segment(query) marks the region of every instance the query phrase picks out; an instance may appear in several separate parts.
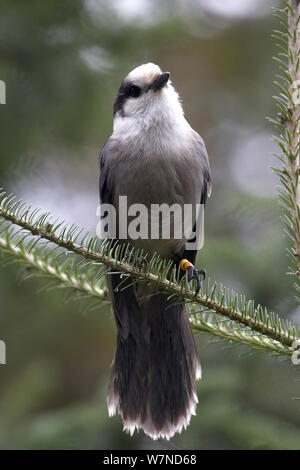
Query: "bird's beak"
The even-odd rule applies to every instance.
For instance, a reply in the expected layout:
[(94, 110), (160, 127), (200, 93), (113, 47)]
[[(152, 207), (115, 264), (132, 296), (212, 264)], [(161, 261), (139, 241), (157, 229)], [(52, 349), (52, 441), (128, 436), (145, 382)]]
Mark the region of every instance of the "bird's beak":
[(170, 75), (170, 73), (169, 72), (165, 72), (159, 75), (159, 76), (152, 84), (149, 88), (155, 92), (159, 91), (160, 90), (165, 86), (169, 79)]

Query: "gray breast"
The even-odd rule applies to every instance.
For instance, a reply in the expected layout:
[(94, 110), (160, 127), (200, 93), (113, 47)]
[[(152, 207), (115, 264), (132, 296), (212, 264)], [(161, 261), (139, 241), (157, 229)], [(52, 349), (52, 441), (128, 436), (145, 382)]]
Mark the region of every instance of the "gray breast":
[[(150, 211), (152, 204), (166, 204), (170, 205), (178, 204), (182, 207), (186, 204), (200, 204), (203, 179), (203, 165), (196, 139), (190, 139), (190, 144), (174, 151), (161, 152), (157, 151), (147, 152), (141, 147), (139, 148), (132, 142), (121, 143), (117, 141), (111, 142), (109, 164), (109, 175), (112, 180), (110, 183), (114, 189), (114, 205), (119, 213), (119, 196), (127, 196), (128, 207), (134, 204), (142, 204)], [(170, 240), (161, 239), (157, 240), (136, 240), (132, 242), (136, 247), (145, 249), (151, 253), (155, 251), (164, 256), (169, 256), (170, 252), (179, 251), (185, 242), (184, 238), (176, 239), (172, 235)], [(148, 220), (149, 234), (151, 230), (150, 225), (153, 220)], [(174, 235), (174, 227), (172, 226), (170, 232)], [(128, 223), (132, 220), (129, 216)]]

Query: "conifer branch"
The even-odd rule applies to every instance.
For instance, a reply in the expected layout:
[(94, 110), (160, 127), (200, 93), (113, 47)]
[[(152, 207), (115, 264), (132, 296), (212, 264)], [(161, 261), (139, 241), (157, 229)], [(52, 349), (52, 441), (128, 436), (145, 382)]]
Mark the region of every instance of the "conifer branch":
[[(78, 276), (71, 275), (70, 267), (67, 276), (62, 266), (47, 266), (47, 254), (44, 253), (44, 261), (40, 261), (37, 249), (40, 240), (46, 240), (50, 244), (61, 248), (66, 253), (77, 255), (100, 268), (102, 264), (114, 271), (121, 272), (124, 277), (130, 277), (145, 283), (187, 303), (193, 318), (192, 324), (195, 329), (212, 333), (221, 337), (252, 345), (256, 342), (264, 349), (285, 354), (291, 354), (293, 341), (298, 338), (296, 328), (273, 313), (269, 313), (260, 306), (255, 307), (254, 303), (215, 283), (210, 287), (209, 281), (196, 298), (185, 278), (179, 282), (179, 274), (174, 266), (156, 257), (149, 260), (145, 268), (141, 269), (139, 262), (143, 253), (132, 251), (130, 257), (132, 261), (128, 264), (128, 254), (124, 246), (117, 246), (111, 242), (101, 244), (97, 238), (87, 234), (83, 234), (74, 226), (68, 227), (65, 223), (51, 222), (51, 217), (49, 213), (39, 215), (37, 210), (33, 210), (23, 201), (14, 202), (14, 198), (3, 193), (0, 196), (0, 219), (19, 227), (33, 238), (27, 253), (23, 240), (17, 237), (25, 236), (4, 225), (0, 246), (30, 263), (36, 268), (54, 276), (69, 286), (100, 298), (104, 295), (103, 288), (99, 290), (92, 288), (86, 280), (80, 282)], [(209, 322), (202, 314), (208, 311), (213, 312), (228, 319), (226, 327), (220, 328), (220, 318), (216, 317), (213, 322)], [(256, 332), (257, 336), (249, 336)], [(198, 304), (198, 311), (194, 309)], [(13, 243), (14, 238), (18, 241)]]
[[(73, 289), (87, 296), (94, 297), (103, 301), (109, 301), (108, 292), (107, 288), (104, 286), (100, 287), (87, 280), (84, 274), (80, 275), (76, 271), (73, 264), (68, 268), (62, 264), (53, 262), (47, 260), (47, 256), (51, 251), (44, 253), (35, 249), (32, 250), (30, 244), (26, 247), (19, 242), (15, 243), (8, 235), (8, 232), (3, 235), (0, 235), (0, 250), (8, 255), (10, 259), (10, 263), (16, 263), (23, 264), (27, 269), (32, 268), (38, 272), (42, 272), (47, 277), (52, 278), (58, 281), (60, 286)], [(32, 274), (29, 270), (27, 278), (32, 276)]]
[(273, 137), (280, 149), (281, 154), (275, 155), (282, 163), (282, 168), (274, 168), (275, 173), (279, 176), (282, 185), (279, 189), (280, 203), (284, 213), (283, 220), (286, 232), (291, 241), (291, 247), (288, 251), (290, 260), (290, 269), (288, 274), (292, 275), (295, 281), (294, 285), (297, 293), (296, 300), (300, 303), (300, 197), (299, 175), (300, 173), (299, 158), (300, 144), (299, 140), (300, 122), (300, 96), (299, 92), (300, 86), (300, 4), (298, 0), (284, 0), (286, 9), (275, 9), (275, 14), (279, 19), (284, 31), (275, 31), (273, 37), (276, 38), (279, 51), (278, 56), (274, 58), (277, 62), (282, 73), (275, 82), (280, 91), (280, 95), (274, 97), (278, 108), (277, 121), (271, 119), (271, 121), (280, 132), (280, 137)]
[(226, 341), (237, 343), (250, 347), (259, 351), (263, 351), (273, 353), (277, 355), (290, 355), (294, 352), (289, 348), (265, 335), (255, 332), (249, 328), (242, 327), (233, 322), (213, 313), (204, 313), (201, 315), (191, 315), (191, 324), (193, 329), (216, 336)]

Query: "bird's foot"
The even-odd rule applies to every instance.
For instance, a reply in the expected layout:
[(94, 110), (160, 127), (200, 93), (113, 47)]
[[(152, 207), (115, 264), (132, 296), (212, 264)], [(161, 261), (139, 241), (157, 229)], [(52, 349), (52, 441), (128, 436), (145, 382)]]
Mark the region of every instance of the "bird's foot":
[[(206, 271), (203, 269), (199, 269), (201, 270), (196, 269), (192, 263), (186, 259), (182, 259), (179, 264), (179, 265), (181, 269), (182, 270), (187, 272), (188, 276), (187, 275), (188, 282), (190, 282), (194, 279), (195, 280), (197, 285), (196, 287), (195, 296), (197, 296), (201, 288), (202, 283), (203, 279), (204, 281), (206, 276)], [(202, 276), (202, 281), (201, 279)]]

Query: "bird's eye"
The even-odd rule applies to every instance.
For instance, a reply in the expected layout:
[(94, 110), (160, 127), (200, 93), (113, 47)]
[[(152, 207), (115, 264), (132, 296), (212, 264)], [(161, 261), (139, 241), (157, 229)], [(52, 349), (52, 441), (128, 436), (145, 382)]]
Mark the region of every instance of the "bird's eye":
[(141, 93), (141, 89), (137, 86), (134, 85), (130, 87), (129, 91), (129, 95), (130, 97), (137, 98)]

